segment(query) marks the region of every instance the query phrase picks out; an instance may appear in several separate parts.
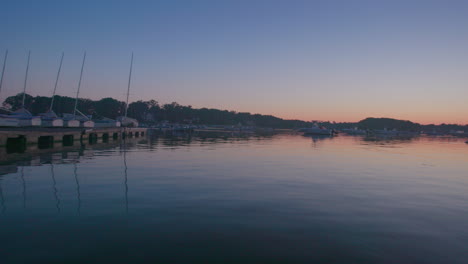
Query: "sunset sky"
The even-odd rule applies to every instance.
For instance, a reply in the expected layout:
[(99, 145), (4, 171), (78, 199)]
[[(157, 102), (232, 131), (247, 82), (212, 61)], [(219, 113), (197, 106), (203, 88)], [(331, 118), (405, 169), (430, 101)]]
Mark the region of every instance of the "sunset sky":
[(198, 108), (205, 107), (274, 115), (278, 117), (311, 120), (358, 121), (366, 117), (390, 117), (424, 123), (468, 123), (468, 1), (398, 1), (394, 0), (344, 1), (254, 1), (250, 0), (214, 1), (34, 1), (4, 0), (0, 9), (0, 64), (7, 48), (9, 53), (0, 99), (22, 92), (28, 49), (32, 52), (27, 94), (51, 96), (61, 53), (66, 52), (57, 94), (71, 96), (76, 92), (83, 51), (88, 51), (80, 97), (94, 98), (111, 97), (124, 101), (131, 53), (135, 55), (131, 101), (153, 98), (161, 103), (176, 102)]

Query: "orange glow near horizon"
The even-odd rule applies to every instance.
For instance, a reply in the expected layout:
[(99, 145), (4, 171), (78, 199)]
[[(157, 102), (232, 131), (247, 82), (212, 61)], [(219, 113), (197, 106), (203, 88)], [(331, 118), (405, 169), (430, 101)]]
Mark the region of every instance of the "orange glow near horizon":
[(432, 124), (439, 125), (444, 123), (449, 124), (468, 125), (468, 120), (467, 116), (459, 113), (449, 112), (438, 112), (434, 111), (425, 113), (421, 112), (406, 113), (402, 113), (386, 111), (379, 112), (377, 111), (365, 111), (361, 112), (353, 111), (325, 111), (281, 111), (279, 108), (274, 111), (261, 111), (258, 108), (258, 111), (251, 111), (252, 114), (257, 113), (274, 116), (285, 119), (294, 119), (307, 121), (318, 120), (316, 121), (345, 122), (358, 122), (363, 119), (371, 117), (378, 118), (391, 118), (401, 120), (406, 120), (424, 125)]

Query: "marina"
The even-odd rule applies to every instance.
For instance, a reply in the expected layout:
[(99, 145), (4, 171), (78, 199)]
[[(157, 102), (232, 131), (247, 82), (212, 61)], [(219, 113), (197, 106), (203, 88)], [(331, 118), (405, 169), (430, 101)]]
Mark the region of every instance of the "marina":
[(0, 29), (0, 256), (0, 264), (35, 263), (82, 263), (257, 264), (261, 263), (290, 264), (468, 264), (468, 130), (467, 77), (468, 1), (233, 1), (44, 1), (3, 1)]

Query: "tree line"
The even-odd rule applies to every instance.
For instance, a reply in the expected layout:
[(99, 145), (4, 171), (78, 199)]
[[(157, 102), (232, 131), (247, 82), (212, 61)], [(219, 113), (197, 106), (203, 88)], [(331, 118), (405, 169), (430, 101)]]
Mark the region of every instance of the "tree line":
[[(185, 123), (209, 125), (239, 125), (291, 129), (305, 127), (310, 127), (314, 122), (308, 122), (300, 120), (286, 120), (274, 116), (224, 110), (203, 108), (196, 109), (189, 105), (187, 106), (181, 105), (175, 102), (167, 104), (160, 104), (155, 100), (146, 101), (140, 100), (135, 102), (130, 103), (128, 107), (128, 116), (137, 119), (140, 123), (155, 124), (164, 121), (175, 123)], [(357, 122), (315, 122), (321, 125), (330, 128), (337, 129), (352, 128), (357, 127), (363, 129), (395, 129), (405, 131), (432, 131), (447, 132), (455, 130), (463, 130), (468, 131), (468, 125), (447, 124), (435, 125), (423, 125), (409, 121), (386, 118), (367, 118)], [(97, 119), (104, 117), (114, 119), (125, 114), (125, 102), (123, 102), (109, 97), (98, 100), (94, 100), (81, 98), (78, 101), (78, 110), (85, 114), (90, 115)], [(25, 108), (35, 115), (47, 112), (50, 107), (52, 98), (43, 96), (32, 96), (26, 93), (25, 98)], [(58, 114), (69, 113), (73, 113), (75, 103), (75, 99), (70, 97), (56, 95), (54, 98), (53, 111)], [(3, 104), (4, 108), (14, 111), (22, 107), (23, 92), (6, 98)]]
[(405, 131), (418, 132), (422, 131), (426, 132), (449, 133), (453, 131), (468, 131), (468, 125), (452, 124), (445, 124), (445, 123), (438, 125), (432, 124), (424, 125), (406, 120), (401, 120), (390, 118), (374, 118), (370, 117), (362, 120), (358, 122), (344, 122), (340, 123), (330, 122), (322, 122), (321, 124), (328, 128), (339, 129), (355, 128), (367, 130), (381, 130), (386, 129), (391, 130), (395, 129), (401, 131)]
[[(181, 105), (175, 102), (167, 104), (160, 104), (155, 100), (146, 101), (140, 100), (135, 102), (130, 103), (128, 107), (128, 116), (136, 119), (142, 123), (152, 124), (164, 121), (175, 123), (185, 123), (211, 125), (236, 125), (281, 128), (295, 128), (311, 126), (312, 123), (299, 120), (286, 120), (274, 116), (224, 110), (204, 108), (196, 109), (189, 105), (187, 106)], [(105, 117), (114, 119), (125, 114), (125, 102), (120, 101), (110, 97), (97, 100), (86, 99), (82, 98), (78, 99), (78, 105), (77, 109), (84, 114), (91, 115), (95, 118)], [(25, 108), (35, 115), (47, 112), (50, 107), (52, 98), (43, 96), (32, 96), (26, 93), (25, 98)], [(56, 95), (54, 98), (53, 111), (59, 115), (65, 113), (74, 113), (75, 98)], [(22, 107), (23, 92), (6, 98), (3, 104), (4, 108), (14, 111)]]

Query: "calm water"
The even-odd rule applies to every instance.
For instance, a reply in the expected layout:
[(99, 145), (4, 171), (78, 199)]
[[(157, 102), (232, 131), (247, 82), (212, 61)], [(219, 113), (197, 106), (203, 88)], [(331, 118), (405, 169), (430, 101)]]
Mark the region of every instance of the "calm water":
[(270, 137), (231, 138), (227, 137), (156, 137), (74, 148), (56, 153), (47, 150), (38, 154), (8, 156), (1, 167), (0, 184), (0, 263), (307, 263), (468, 263), (468, 147), (462, 139), (417, 138), (410, 140), (367, 140), (357, 137), (313, 138), (297, 135), (277, 135)]

